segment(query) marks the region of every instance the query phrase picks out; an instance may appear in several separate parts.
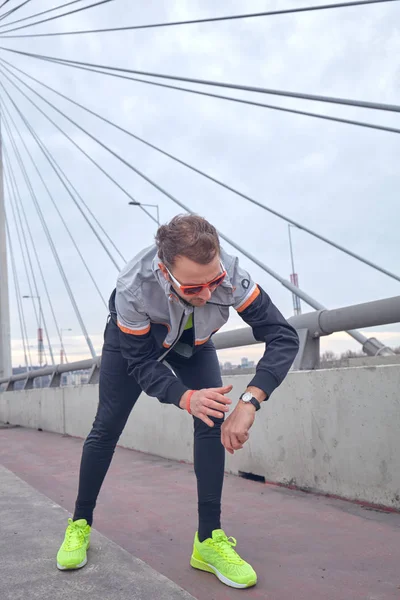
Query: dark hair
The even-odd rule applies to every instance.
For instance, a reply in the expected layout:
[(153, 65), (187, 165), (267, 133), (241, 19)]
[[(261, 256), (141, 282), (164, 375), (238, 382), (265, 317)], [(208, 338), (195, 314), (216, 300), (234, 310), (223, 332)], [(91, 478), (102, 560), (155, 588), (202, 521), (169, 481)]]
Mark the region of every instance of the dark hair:
[(199, 264), (209, 264), (220, 251), (220, 246), (218, 234), (214, 226), (202, 217), (195, 215), (177, 215), (168, 224), (160, 226), (155, 237), (158, 249), (158, 253), (161, 260), (167, 267), (173, 267), (177, 256), (183, 256)]

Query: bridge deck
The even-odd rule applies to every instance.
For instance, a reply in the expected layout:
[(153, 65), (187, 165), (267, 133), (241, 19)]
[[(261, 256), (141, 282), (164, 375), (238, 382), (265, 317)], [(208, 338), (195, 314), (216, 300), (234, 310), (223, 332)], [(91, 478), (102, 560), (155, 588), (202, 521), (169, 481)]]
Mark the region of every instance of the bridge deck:
[(65, 522), (66, 511), (23, 481), (8, 470), (0, 465), (0, 508), (1, 516), (0, 557), (0, 596), (2, 600), (69, 600), (77, 598), (81, 600), (148, 600), (153, 598), (159, 600), (195, 600), (191, 595), (122, 548), (94, 530), (91, 541), (92, 562), (85, 568), (75, 573), (57, 571), (55, 567), (54, 550), (59, 543), (59, 536)]
[[(249, 598), (284, 600), (400, 600), (399, 546), (400, 532), (400, 515), (374, 511), (352, 503), (227, 476), (224, 489), (224, 527), (227, 533), (238, 538), (238, 550), (258, 570), (259, 582), (255, 588), (244, 592), (226, 588), (211, 575), (194, 571), (188, 564), (196, 519), (196, 505), (195, 480), (191, 466), (124, 449), (118, 448), (101, 493), (96, 511), (95, 528), (102, 534), (201, 600), (235, 599), (244, 593)], [(73, 510), (82, 440), (23, 428), (10, 428), (0, 430), (0, 463), (34, 488), (69, 511)], [(64, 533), (61, 526), (59, 540), (53, 539), (53, 547), (45, 548), (51, 560)], [(98, 548), (92, 552), (92, 563), (100, 560)], [(16, 548), (8, 547), (9, 553), (15, 552), (15, 569), (19, 561)], [(94, 568), (91, 577), (96, 578), (98, 573)]]

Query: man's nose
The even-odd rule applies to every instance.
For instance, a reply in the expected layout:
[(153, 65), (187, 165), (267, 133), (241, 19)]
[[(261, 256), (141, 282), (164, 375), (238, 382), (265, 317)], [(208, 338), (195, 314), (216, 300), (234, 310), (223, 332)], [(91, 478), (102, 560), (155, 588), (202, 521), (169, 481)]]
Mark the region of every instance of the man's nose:
[(203, 300), (208, 301), (211, 297), (211, 292), (209, 288), (204, 288), (197, 296)]

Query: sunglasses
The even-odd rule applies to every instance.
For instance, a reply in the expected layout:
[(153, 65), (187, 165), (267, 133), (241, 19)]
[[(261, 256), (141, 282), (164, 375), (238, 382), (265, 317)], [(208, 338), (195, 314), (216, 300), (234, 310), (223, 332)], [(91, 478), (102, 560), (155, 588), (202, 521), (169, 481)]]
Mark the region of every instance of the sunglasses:
[(221, 284), (224, 280), (226, 276), (226, 271), (220, 262), (222, 272), (215, 278), (209, 282), (204, 284), (192, 285), (184, 285), (179, 282), (172, 274), (167, 267), (165, 267), (169, 275), (173, 282), (180, 290), (183, 294), (189, 296), (196, 295), (200, 293), (205, 289), (211, 289), (213, 290)]

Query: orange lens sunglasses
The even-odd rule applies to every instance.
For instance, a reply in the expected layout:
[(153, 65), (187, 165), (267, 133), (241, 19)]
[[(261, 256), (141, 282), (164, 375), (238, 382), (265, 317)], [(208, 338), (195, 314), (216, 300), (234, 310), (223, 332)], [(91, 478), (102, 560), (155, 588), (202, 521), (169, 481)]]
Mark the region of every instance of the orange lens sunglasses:
[(208, 283), (195, 285), (185, 285), (180, 283), (172, 274), (167, 267), (165, 267), (169, 275), (174, 283), (180, 290), (184, 295), (196, 295), (200, 293), (205, 289), (214, 289), (220, 285), (224, 280), (227, 274), (221, 262), (222, 273)]

